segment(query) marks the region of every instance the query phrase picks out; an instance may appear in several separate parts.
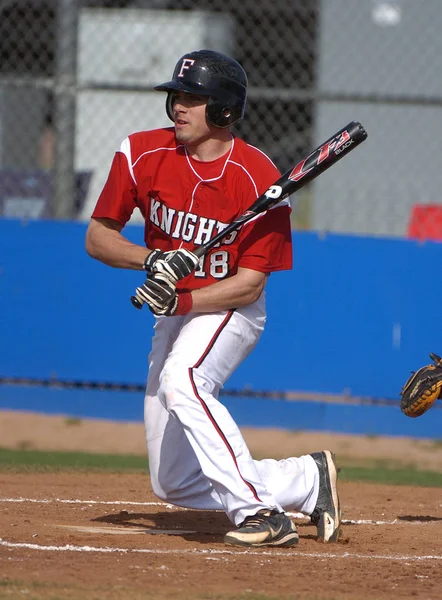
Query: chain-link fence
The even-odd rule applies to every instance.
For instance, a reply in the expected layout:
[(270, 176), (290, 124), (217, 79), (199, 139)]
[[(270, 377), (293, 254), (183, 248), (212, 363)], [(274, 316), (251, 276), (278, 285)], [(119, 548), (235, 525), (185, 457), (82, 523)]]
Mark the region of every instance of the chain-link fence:
[(114, 153), (124, 138), (133, 131), (170, 125), (164, 110), (165, 95), (153, 91), (153, 85), (170, 78), (174, 65), (183, 53), (205, 47), (228, 53), (241, 62), (249, 76), (247, 116), (234, 131), (267, 153), (283, 172), (350, 121), (359, 119), (370, 134), (366, 143), (293, 197), (293, 227), (342, 232), (406, 236), (414, 205), (442, 205), (442, 176), (438, 148), (442, 132), (442, 8), (440, 0), (242, 0), (140, 0), (136, 1), (0, 0), (0, 213), (5, 216), (52, 217), (88, 219), (105, 179)]

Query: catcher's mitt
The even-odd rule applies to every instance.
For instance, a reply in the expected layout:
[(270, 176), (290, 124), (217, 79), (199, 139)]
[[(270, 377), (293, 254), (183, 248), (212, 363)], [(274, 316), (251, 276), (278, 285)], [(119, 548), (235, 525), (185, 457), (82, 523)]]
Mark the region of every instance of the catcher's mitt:
[(400, 392), (401, 396), (400, 406), (403, 413), (412, 418), (420, 416), (426, 412), (442, 394), (442, 359), (437, 355), (431, 352), (430, 357), (434, 363), (423, 367), (411, 375)]

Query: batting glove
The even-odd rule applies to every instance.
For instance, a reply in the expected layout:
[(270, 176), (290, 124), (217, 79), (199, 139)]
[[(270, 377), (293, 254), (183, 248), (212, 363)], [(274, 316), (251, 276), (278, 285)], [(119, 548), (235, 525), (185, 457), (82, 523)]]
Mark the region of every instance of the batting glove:
[(176, 295), (175, 286), (167, 277), (163, 277), (160, 275), (155, 275), (155, 277), (146, 280), (144, 284), (137, 288), (135, 294), (136, 298), (142, 303), (148, 304), (152, 312), (161, 311), (173, 301)]
[[(185, 249), (178, 249), (180, 250), (170, 251), (155, 255), (149, 264), (155, 273), (160, 273), (168, 277), (170, 281), (175, 283), (192, 273), (199, 263), (199, 258), (189, 250)], [(159, 251), (154, 250), (146, 260), (148, 260), (152, 254)]]
[(150, 307), (151, 312), (157, 316), (173, 316), (186, 315), (191, 311), (193, 303), (192, 300), (192, 296), (190, 292), (183, 293), (176, 293), (171, 301), (168, 305), (161, 309), (154, 309)]
[(158, 249), (153, 249), (150, 253), (146, 258), (143, 265), (148, 275), (148, 277), (152, 277), (154, 273), (154, 263), (159, 259), (165, 259), (169, 252), (164, 252)]
[(140, 303), (146, 303), (153, 314), (160, 316), (184, 315), (189, 313), (192, 308), (192, 296), (190, 292), (177, 294), (175, 288), (175, 284), (171, 283), (167, 277), (160, 274), (155, 274), (153, 278), (147, 280), (143, 285), (136, 289), (135, 295)]

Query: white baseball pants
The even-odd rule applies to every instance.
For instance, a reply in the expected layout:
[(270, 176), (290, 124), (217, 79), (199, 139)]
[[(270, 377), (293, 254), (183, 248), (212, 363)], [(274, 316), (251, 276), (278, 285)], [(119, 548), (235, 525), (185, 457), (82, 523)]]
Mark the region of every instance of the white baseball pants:
[(182, 507), (206, 510), (224, 510), (232, 523), (238, 525), (261, 509), (293, 510), (308, 514), (313, 512), (318, 494), (319, 480), (317, 467), (310, 455), (279, 460), (267, 459), (257, 461), (252, 458), (240, 431), (229, 412), (218, 399), (219, 390), (258, 342), (266, 321), (264, 292), (259, 300), (253, 304), (237, 310), (206, 314), (191, 314), (181, 317), (161, 317), (156, 319), (155, 330), (149, 361), (149, 369), (145, 400), (145, 426), (151, 479), (154, 493), (162, 500)]

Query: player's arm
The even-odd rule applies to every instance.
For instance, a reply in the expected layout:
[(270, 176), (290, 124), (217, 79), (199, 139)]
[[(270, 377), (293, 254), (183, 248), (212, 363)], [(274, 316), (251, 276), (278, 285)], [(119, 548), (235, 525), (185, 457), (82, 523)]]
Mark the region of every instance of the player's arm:
[(120, 150), (114, 156), (108, 177), (93, 212), (86, 234), (85, 245), (87, 253), (92, 257), (112, 267), (119, 268), (141, 270), (149, 251), (146, 247), (137, 245), (129, 241), (121, 232), (137, 205), (137, 192), (136, 185), (129, 171), (127, 155), (130, 140), (126, 139), (123, 143)]
[(261, 295), (266, 283), (268, 274), (254, 270), (240, 267), (235, 275), (231, 276), (212, 284), (191, 292), (192, 298), (192, 312), (206, 313), (238, 308), (251, 304), (257, 300)]
[(92, 218), (89, 224), (86, 234), (85, 246), (88, 254), (92, 257), (112, 267), (119, 268), (139, 270), (143, 270), (145, 260), (150, 251), (143, 246), (140, 246), (131, 242), (120, 233), (123, 227), (119, 222), (108, 218)]
[(154, 314), (167, 316), (184, 315), (190, 312), (207, 313), (239, 308), (250, 304), (256, 301), (263, 291), (267, 278), (267, 273), (240, 267), (235, 275), (192, 292), (176, 292), (174, 283), (163, 273), (156, 273), (153, 278), (147, 280), (143, 285), (136, 289), (135, 297), (140, 306), (145, 302)]

